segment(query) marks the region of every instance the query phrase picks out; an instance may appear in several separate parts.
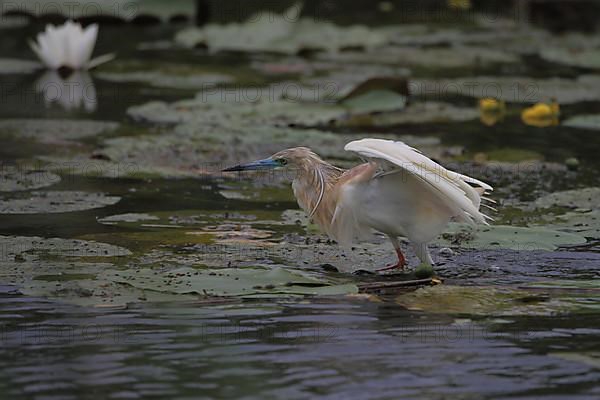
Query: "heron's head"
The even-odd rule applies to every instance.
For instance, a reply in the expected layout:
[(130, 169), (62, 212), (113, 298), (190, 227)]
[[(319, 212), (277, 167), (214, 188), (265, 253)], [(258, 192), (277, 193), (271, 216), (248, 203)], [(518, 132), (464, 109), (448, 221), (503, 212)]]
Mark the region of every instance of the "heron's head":
[(304, 147), (297, 147), (284, 150), (277, 153), (268, 158), (244, 164), (239, 165), (222, 170), (226, 172), (260, 170), (276, 169), (289, 167), (296, 168), (305, 168), (314, 164), (323, 162), (318, 155), (317, 155), (308, 148)]

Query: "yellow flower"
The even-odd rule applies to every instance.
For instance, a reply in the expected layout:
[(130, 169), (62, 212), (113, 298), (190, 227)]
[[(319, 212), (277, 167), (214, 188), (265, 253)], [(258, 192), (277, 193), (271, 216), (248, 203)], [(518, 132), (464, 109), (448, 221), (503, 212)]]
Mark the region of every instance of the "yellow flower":
[(485, 111), (497, 111), (504, 110), (505, 108), (505, 102), (503, 101), (499, 101), (493, 98), (484, 98), (479, 100), (479, 106), (480, 110)]
[(505, 114), (506, 110), (506, 106), (504, 101), (499, 101), (493, 98), (484, 98), (479, 100), (480, 121), (485, 125), (491, 126), (504, 119)]
[(521, 118), (525, 124), (532, 126), (541, 127), (554, 126), (559, 125), (560, 107), (556, 100), (552, 99), (551, 103), (538, 103), (523, 110), (521, 114)]

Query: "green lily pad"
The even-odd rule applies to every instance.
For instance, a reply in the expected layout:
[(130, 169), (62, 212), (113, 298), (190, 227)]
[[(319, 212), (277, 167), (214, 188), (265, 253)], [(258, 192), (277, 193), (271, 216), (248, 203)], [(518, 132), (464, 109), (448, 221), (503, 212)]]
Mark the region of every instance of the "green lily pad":
[(224, 24), (209, 24), (199, 28), (188, 28), (178, 33), (175, 38), (176, 42), (183, 46), (191, 48), (201, 45), (207, 46), (211, 52), (228, 51), (259, 52), (275, 52), (285, 54), (296, 54), (303, 50), (318, 50), (334, 52), (351, 47), (362, 47), (366, 48), (383, 44), (386, 40), (386, 36), (377, 29), (360, 25), (348, 26), (338, 26), (330, 22), (306, 18), (298, 18), (302, 7), (299, 3), (280, 14), (272, 13), (259, 13), (250, 17), (246, 22)]
[(187, 0), (172, 0), (166, 3), (161, 0), (112, 0), (109, 2), (72, 2), (68, 0), (58, 0), (44, 6), (40, 6), (40, 3), (35, 0), (21, 0), (17, 3), (6, 3), (3, 11), (10, 11), (14, 9), (20, 12), (27, 12), (34, 16), (40, 16), (46, 13), (51, 12), (56, 13), (69, 18), (76, 19), (80, 17), (100, 16), (106, 15), (123, 19), (128, 21), (140, 16), (153, 16), (161, 19), (166, 20), (174, 16), (185, 16), (192, 18), (195, 14), (195, 10), (194, 3)]
[(541, 50), (540, 55), (543, 59), (553, 62), (578, 67), (594, 69), (600, 69), (600, 49), (572, 49), (553, 47), (548, 47)]
[[(0, 58), (0, 74), (29, 74), (34, 72), (44, 67), (40, 63), (33, 61), (8, 58)], [(1, 18), (4, 20), (5, 18)]]
[(477, 98), (493, 97), (507, 102), (522, 103), (529, 103), (546, 102), (553, 98), (560, 104), (571, 104), (584, 101), (600, 101), (600, 76), (592, 75), (582, 75), (575, 79), (556, 78), (544, 79), (536, 79), (529, 77), (502, 77), (485, 76), (451, 79), (441, 79), (437, 80), (417, 79), (410, 82), (411, 94), (424, 96), (431, 94), (439, 96), (452, 94)]
[(187, 89), (191, 90), (204, 89), (221, 84), (229, 83), (233, 81), (233, 77), (222, 74), (198, 74), (183, 76), (164, 73), (160, 71), (138, 71), (136, 72), (101, 72), (94, 74), (98, 78), (113, 82), (137, 82), (146, 84), (150, 86), (162, 88)]
[(86, 307), (111, 308), (124, 308), (129, 304), (146, 302), (161, 303), (190, 302), (197, 301), (199, 296), (168, 293), (140, 289), (130, 286), (125, 288), (120, 284), (96, 279), (85, 279), (67, 280), (63, 279), (49, 280), (41, 276), (34, 279), (28, 280), (23, 283), (20, 290), (24, 295), (48, 298)]
[[(396, 302), (408, 308), (434, 313), (491, 316), (529, 316), (542, 315), (547, 316), (565, 313), (588, 313), (592, 311), (597, 311), (600, 298), (600, 293), (588, 293), (582, 294), (576, 291), (548, 292), (533, 291), (525, 287), (516, 288), (500, 287), (489, 287), (441, 285), (437, 285), (419, 289), (397, 297)], [(529, 287), (538, 287), (535, 282)]]
[(436, 102), (416, 102), (411, 103), (402, 110), (386, 112), (366, 116), (362, 115), (352, 115), (336, 120), (335, 124), (339, 126), (379, 126), (383, 127), (388, 126), (407, 124), (440, 123), (460, 122), (472, 120), (479, 118), (479, 114), (477, 110), (473, 108), (459, 107), (446, 103)]
[(389, 90), (375, 90), (348, 99), (343, 101), (342, 105), (346, 107), (353, 113), (364, 113), (379, 112), (403, 109), (406, 104), (407, 97)]
[(596, 210), (587, 211), (583, 212), (575, 211), (556, 216), (553, 220), (544, 223), (545, 227), (562, 231), (572, 232), (589, 238), (600, 239), (600, 210), (596, 209)]
[(97, 220), (100, 223), (109, 225), (113, 225), (120, 222), (125, 222), (127, 223), (145, 221), (155, 221), (160, 219), (159, 217), (152, 215), (148, 214), (132, 213), (128, 213), (126, 214), (121, 214), (104, 217)]
[(216, 296), (244, 296), (260, 294), (279, 295), (335, 295), (351, 293), (356, 293), (359, 289), (354, 285), (335, 285), (295, 271), (291, 271), (283, 268), (266, 269), (254, 268), (218, 269), (212, 270), (183, 267), (166, 272), (158, 272), (152, 269), (142, 269), (121, 271), (115, 270), (106, 271), (102, 274), (103, 278), (114, 282), (126, 284), (140, 289), (151, 290), (161, 292), (183, 294), (196, 294)]
[(28, 296), (43, 297), (83, 306), (108, 307), (123, 307), (130, 303), (149, 302), (171, 302), (192, 301), (197, 300), (197, 296), (191, 296), (142, 290), (130, 286), (126, 286), (99, 278), (102, 272), (115, 267), (112, 263), (88, 262), (68, 262), (41, 260), (29, 260), (25, 262), (0, 262), (2, 281), (12, 285), (16, 285), (21, 293)]
[(600, 199), (600, 187), (590, 187), (586, 188), (551, 193), (542, 197), (537, 199), (533, 205), (539, 208), (560, 207), (591, 209), (599, 207), (598, 199)]
[(99, 208), (115, 204), (120, 200), (120, 197), (114, 196), (110, 196), (100, 193), (73, 191), (37, 191), (9, 197), (5, 196), (0, 197), (0, 214), (31, 214), (72, 212)]
[(60, 176), (48, 171), (32, 170), (8, 166), (3, 166), (0, 170), (0, 192), (11, 192), (36, 189), (53, 185), (59, 183), (61, 180)]
[(490, 160), (511, 163), (517, 163), (527, 161), (539, 160), (543, 160), (543, 155), (539, 153), (534, 151), (517, 148), (500, 148), (486, 153), (487, 158)]
[(137, 121), (152, 122), (158, 124), (173, 124), (185, 121), (188, 117), (184, 114), (179, 112), (179, 110), (172, 108), (168, 103), (161, 101), (153, 101), (142, 105), (132, 106), (128, 108), (127, 112), (130, 117)]
[(41, 143), (54, 144), (68, 144), (79, 139), (82, 139), (113, 131), (120, 125), (115, 122), (84, 120), (26, 119), (9, 119), (0, 121), (0, 133), (9, 134), (13, 135), (19, 138), (31, 138)]
[(91, 159), (88, 153), (75, 153), (73, 156), (63, 155), (56, 156), (52, 155), (45, 155), (36, 157), (42, 164), (45, 169), (61, 174), (65, 174), (70, 176), (101, 177), (114, 179), (121, 178), (130, 178), (137, 179), (144, 178), (143, 172), (135, 163), (119, 163), (108, 160), (95, 158)]
[(443, 47), (421, 48), (415, 47), (381, 46), (370, 48), (365, 52), (324, 53), (317, 56), (318, 60), (334, 60), (338, 62), (353, 63), (363, 63), (367, 60), (375, 60), (381, 64), (390, 64), (411, 67), (421, 67), (438, 69), (447, 68), (459, 68), (500, 63), (517, 63), (520, 59), (518, 55), (506, 51), (482, 46), (456, 45), (449, 47)]
[(564, 126), (576, 128), (595, 130), (600, 130), (600, 115), (596, 114), (592, 115), (580, 115), (572, 117), (564, 121), (562, 124)]
[(441, 239), (437, 242), (445, 246), (456, 246), (468, 248), (487, 249), (503, 248), (517, 250), (553, 250), (561, 246), (574, 245), (586, 243), (585, 237), (577, 234), (564, 232), (538, 227), (518, 227), (497, 225), (472, 227), (460, 224), (452, 223), (446, 232), (442, 234)]
[[(238, 164), (244, 160), (251, 160), (266, 157), (282, 149), (302, 145), (309, 143), (319, 149), (322, 155), (343, 154), (343, 146), (347, 141), (347, 136), (334, 134), (326, 131), (271, 127), (267, 126), (247, 126), (241, 125), (229, 128), (216, 129), (190, 122), (178, 125), (173, 133), (168, 134), (113, 138), (106, 141), (104, 148), (97, 152), (118, 165), (135, 165), (137, 174), (168, 176), (187, 176), (196, 177), (206, 175), (222, 176), (222, 169), (231, 165)], [(285, 174), (276, 174), (280, 178), (286, 178)]]
[[(310, 126), (320, 124), (326, 124), (330, 121), (344, 114), (345, 110), (337, 105), (317, 102), (318, 98), (313, 90), (304, 90), (299, 85), (289, 86), (282, 85), (272, 87), (224, 89), (215, 89), (209, 92), (202, 92), (194, 99), (181, 101), (168, 105), (158, 102), (153, 102), (143, 105), (130, 108), (127, 113), (136, 120), (158, 123), (177, 123), (182, 122), (202, 124), (204, 131), (211, 127), (224, 129), (240, 127), (242, 125), (252, 125), (287, 126), (291, 124)], [(301, 96), (308, 96), (307, 101), (302, 100)]]
[(50, 256), (57, 257), (118, 257), (131, 255), (130, 251), (122, 247), (100, 242), (74, 239), (52, 238), (47, 238), (27, 236), (0, 236), (0, 247), (3, 251), (2, 256), (2, 261), (14, 261), (18, 259), (22, 261), (29, 261), (36, 260), (45, 255)]

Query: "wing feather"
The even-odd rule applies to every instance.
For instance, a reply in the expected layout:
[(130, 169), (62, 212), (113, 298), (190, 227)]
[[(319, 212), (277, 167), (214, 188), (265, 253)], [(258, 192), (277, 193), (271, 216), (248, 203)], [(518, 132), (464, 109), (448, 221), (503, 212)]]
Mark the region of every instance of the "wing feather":
[(457, 219), (467, 222), (487, 224), (486, 220), (492, 219), (479, 211), (481, 203), (481, 195), (488, 191), (494, 190), (491, 186), (481, 181), (447, 169), (425, 156), (419, 151), (399, 141), (376, 139), (363, 139), (348, 143), (345, 147), (346, 151), (355, 152), (361, 157), (375, 161), (385, 170), (391, 172), (409, 173), (434, 189), (449, 207), (455, 210)]

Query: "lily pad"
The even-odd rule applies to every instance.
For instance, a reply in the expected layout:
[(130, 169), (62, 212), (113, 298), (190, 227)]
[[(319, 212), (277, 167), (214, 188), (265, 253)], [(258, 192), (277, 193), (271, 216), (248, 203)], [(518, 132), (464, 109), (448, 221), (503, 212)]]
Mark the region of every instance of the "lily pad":
[(516, 163), (528, 161), (539, 161), (543, 160), (543, 155), (537, 152), (529, 150), (517, 148), (508, 148), (504, 147), (506, 148), (501, 148), (485, 153), (486, 157), (490, 160), (508, 163)]
[[(8, 58), (0, 58), (0, 74), (29, 74), (35, 72), (43, 67), (40, 63), (33, 61), (16, 59)], [(4, 17), (1, 19), (5, 19)]]
[(335, 121), (336, 126), (389, 126), (407, 124), (438, 123), (462, 122), (476, 119), (480, 116), (478, 112), (475, 108), (458, 107), (448, 103), (434, 102), (418, 102), (411, 103), (403, 110), (380, 113), (373, 115), (350, 115)]
[[(484, 287), (470, 286), (437, 285), (423, 288), (397, 297), (396, 302), (410, 309), (416, 309), (432, 313), (477, 315), (486, 316), (517, 316), (552, 315), (577, 312), (584, 313), (597, 310), (600, 297), (600, 292), (592, 294), (587, 293), (583, 295), (577, 292), (547, 293), (540, 295), (538, 291), (534, 292), (526, 287), (514, 288), (488, 286)], [(538, 285), (534, 283), (528, 286), (533, 287)]]
[(96, 158), (91, 159), (88, 153), (76, 153), (72, 156), (66, 155), (59, 156), (47, 155), (36, 157), (42, 164), (45, 169), (61, 174), (82, 176), (87, 177), (102, 177), (114, 179), (121, 178), (130, 178), (139, 179), (144, 177), (142, 172), (136, 164), (130, 163), (118, 163), (107, 160)]
[[(165, 176), (187, 176), (196, 177), (206, 175), (215, 175), (222, 176), (221, 170), (227, 166), (247, 160), (263, 158), (284, 148), (302, 145), (309, 143), (320, 149), (323, 156), (336, 152), (341, 155), (346, 138), (342, 135), (336, 135), (330, 132), (314, 130), (305, 130), (264, 126), (248, 126), (240, 125), (235, 127), (214, 129), (212, 127), (191, 122), (178, 125), (174, 133), (158, 135), (148, 135), (132, 137), (120, 137), (107, 140), (104, 148), (98, 152), (116, 164), (136, 165), (136, 173)], [(286, 178), (281, 174), (277, 174), (281, 178)]]
[(588, 211), (574, 211), (556, 216), (554, 220), (544, 223), (544, 226), (553, 229), (576, 233), (585, 237), (596, 239), (600, 239), (600, 209)]
[(285, 54), (296, 54), (303, 50), (319, 50), (331, 52), (336, 52), (342, 49), (352, 47), (370, 47), (383, 44), (386, 40), (385, 34), (376, 29), (361, 25), (347, 26), (338, 26), (330, 22), (299, 17), (301, 9), (301, 4), (296, 4), (281, 14), (271, 13), (260, 13), (252, 16), (244, 23), (214, 24), (209, 24), (199, 28), (188, 28), (178, 33), (175, 38), (176, 42), (183, 46), (191, 48), (199, 45), (207, 46), (211, 52), (228, 51), (259, 52), (275, 52)]
[(478, 99), (490, 97), (508, 102), (521, 103), (536, 103), (555, 98), (559, 104), (571, 104), (583, 101), (600, 101), (600, 77), (595, 75), (582, 75), (575, 79), (556, 78), (544, 79), (537, 79), (529, 77), (501, 77), (485, 76), (466, 78), (430, 80), (416, 79), (410, 82), (411, 94), (419, 96), (425, 96), (433, 94), (439, 98), (439, 96), (456, 95), (473, 97)]
[(68, 0), (58, 0), (42, 6), (35, 0), (21, 0), (17, 3), (6, 3), (4, 7), (3, 11), (13, 11), (26, 12), (34, 16), (41, 16), (48, 13), (55, 13), (62, 16), (74, 19), (81, 17), (88, 17), (109, 16), (128, 21), (132, 20), (140, 16), (150, 16), (166, 20), (174, 16), (185, 16), (192, 18), (195, 14), (194, 3), (186, 0), (172, 0), (166, 3), (161, 0), (117, 0), (94, 2), (71, 2)]
[(583, 129), (600, 130), (600, 115), (596, 114), (591, 115), (580, 115), (572, 117), (564, 121), (562, 124), (564, 126)]
[(405, 96), (389, 90), (375, 90), (363, 94), (352, 97), (342, 102), (342, 105), (346, 107), (353, 113), (363, 113), (380, 112), (403, 109), (405, 106), (407, 100)]
[[(291, 124), (306, 125), (326, 124), (344, 113), (344, 109), (333, 104), (326, 104), (316, 102), (318, 98), (316, 93), (296, 84), (290, 86), (282, 85), (266, 87), (255, 87), (228, 89), (216, 89), (212, 91), (204, 91), (197, 95), (195, 99), (181, 101), (168, 105), (164, 103), (154, 102), (130, 108), (127, 112), (133, 119), (157, 123), (174, 123), (185, 122), (202, 124), (203, 129), (237, 127), (241, 125), (280, 125), (287, 126)], [(306, 101), (302, 99), (303, 95), (309, 97)]]
[(147, 301), (159, 302), (190, 301), (197, 300), (197, 296), (193, 296), (147, 291), (119, 284), (99, 278), (102, 272), (116, 267), (112, 264), (104, 262), (67, 262), (44, 260), (34, 260), (30, 258), (25, 262), (1, 262), (2, 280), (18, 287), (20, 292), (27, 296), (44, 297), (84, 306), (109, 307), (123, 307), (130, 303), (137, 303)]
[(532, 250), (553, 250), (561, 246), (574, 245), (586, 243), (586, 239), (581, 235), (553, 230), (540, 227), (528, 227), (530, 228), (497, 225), (472, 227), (459, 224), (451, 224), (450, 228), (441, 237), (438, 243), (448, 246), (456, 246), (468, 248), (487, 249), (505, 248), (508, 249), (529, 251)]
[(73, 191), (36, 191), (18, 196), (7, 197), (7, 196), (0, 197), (0, 214), (31, 214), (72, 212), (99, 208), (115, 204), (120, 200), (120, 197), (114, 196), (110, 196), (100, 193)]
[(23, 169), (18, 167), (4, 166), (0, 168), (0, 192), (11, 192), (37, 189), (53, 185), (59, 183), (61, 180), (60, 176), (48, 171)]
[(198, 301), (198, 296), (178, 294), (139, 289), (132, 286), (125, 287), (117, 283), (101, 280), (96, 277), (85, 279), (68, 279), (68, 275), (49, 275), (35, 277), (26, 281), (20, 285), (22, 293), (28, 296), (42, 297), (87, 307), (110, 308), (124, 308), (129, 304), (145, 302), (163, 303), (186, 302)]
[(124, 222), (128, 223), (132, 222), (149, 221), (155, 221), (160, 219), (159, 217), (152, 215), (148, 214), (130, 213), (125, 214), (121, 214), (109, 216), (98, 219), (98, 222), (109, 225), (113, 225), (120, 222)]
[(131, 255), (130, 251), (122, 247), (94, 241), (89, 241), (74, 239), (52, 238), (47, 238), (28, 236), (0, 236), (0, 248), (2, 248), (2, 261), (14, 261), (18, 259), (22, 261), (29, 261), (36, 260), (43, 256), (78, 257), (117, 257)]
[(553, 47), (551, 46), (541, 50), (540, 55), (543, 59), (553, 62), (578, 67), (594, 69), (600, 69), (600, 49), (573, 49)]
[(297, 272), (282, 268), (266, 269), (253, 268), (219, 269), (197, 269), (185, 267), (161, 273), (151, 269), (142, 269), (121, 271), (115, 270), (106, 271), (102, 274), (103, 278), (114, 282), (126, 284), (140, 289), (151, 290), (161, 292), (183, 294), (197, 294), (215, 296), (245, 296), (261, 294), (278, 296), (283, 295), (338, 295), (350, 293), (357, 293), (358, 289), (355, 285), (337, 285)]
[(0, 133), (9, 134), (13, 135), (19, 138), (31, 138), (41, 143), (52, 144), (68, 144), (79, 139), (82, 139), (113, 131), (118, 128), (119, 124), (115, 122), (84, 120), (29, 119), (8, 119), (0, 121)]
[(140, 71), (136, 72), (101, 72), (94, 75), (101, 79), (114, 82), (137, 82), (146, 84), (155, 87), (163, 88), (186, 89), (192, 90), (196, 89), (206, 89), (213, 86), (232, 82), (234, 78), (230, 76), (222, 74), (198, 74), (183, 76), (179, 75), (167, 74), (160, 71)]
[(599, 208), (600, 191), (600, 187), (587, 187), (589, 188), (578, 189), (551, 193), (542, 197), (537, 199), (534, 203), (535, 206), (539, 208), (557, 207), (581, 208), (588, 209)]
[(390, 64), (411, 67), (422, 67), (434, 69), (480, 66), (499, 63), (517, 63), (520, 59), (518, 55), (501, 50), (480, 46), (471, 46), (455, 45), (457, 46), (445, 47), (419, 48), (415, 47), (381, 46), (370, 48), (365, 52), (359, 52), (327, 53), (318, 55), (318, 60), (334, 60), (338, 62), (355, 63), (363, 63), (367, 60), (375, 60), (381, 64)]

